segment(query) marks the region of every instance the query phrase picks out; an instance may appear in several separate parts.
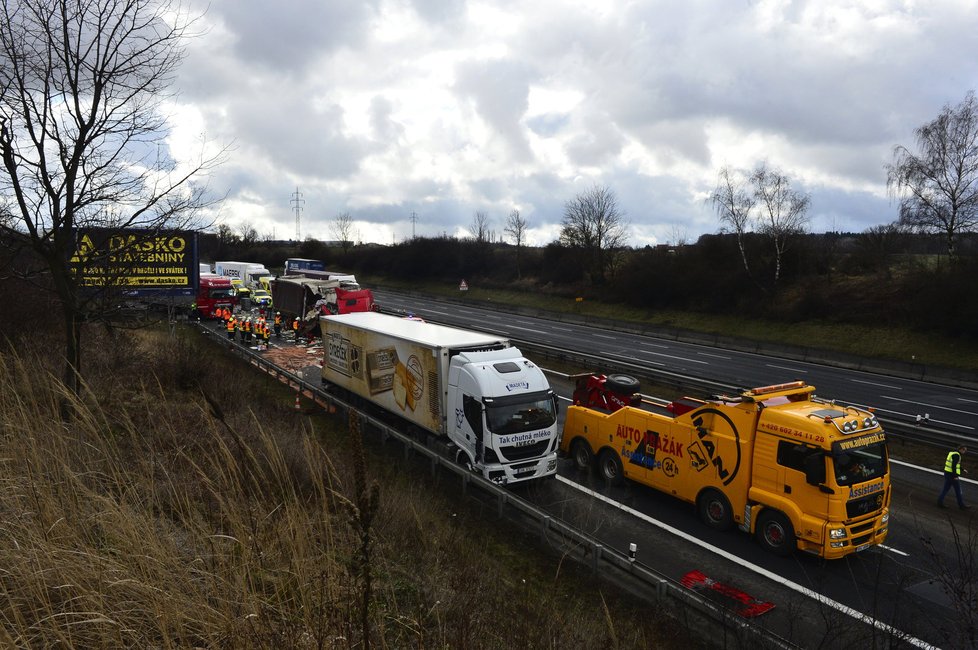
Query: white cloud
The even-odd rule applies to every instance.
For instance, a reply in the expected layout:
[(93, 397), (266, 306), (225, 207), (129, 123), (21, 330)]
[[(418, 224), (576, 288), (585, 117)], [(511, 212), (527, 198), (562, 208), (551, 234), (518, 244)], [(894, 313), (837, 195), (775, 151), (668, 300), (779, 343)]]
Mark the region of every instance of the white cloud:
[(967, 53), (978, 50), (978, 16), (974, 1), (850, 0), (691, 2), (608, 0), (518, 2), (514, 0), (377, 0), (331, 3), (297, 0), (270, 7), (254, 0), (210, 0), (203, 22), (207, 33), (189, 44), (187, 60), (176, 82), (181, 106), (173, 110), (172, 152), (188, 156), (202, 135), (214, 143), (235, 143), (228, 161), (210, 180), (211, 187), (229, 196), (220, 216), (231, 224), (240, 219), (283, 238), (295, 233), (289, 196), (298, 187), (305, 197), (302, 232), (328, 239), (328, 220), (349, 211), (363, 240), (387, 243), (415, 234), (452, 234), (469, 226), (476, 211), (485, 211), (500, 226), (514, 206), (531, 222), (531, 243), (543, 245), (557, 236), (564, 201), (597, 182), (615, 191), (632, 224), (632, 244), (655, 243), (717, 231), (716, 219), (705, 201), (723, 164), (748, 168), (763, 160), (785, 170), (799, 189), (812, 192), (813, 226), (856, 231), (895, 219), (895, 208), (886, 200), (884, 167), (896, 143), (911, 145), (913, 129), (935, 116), (945, 103), (958, 103), (978, 80)]

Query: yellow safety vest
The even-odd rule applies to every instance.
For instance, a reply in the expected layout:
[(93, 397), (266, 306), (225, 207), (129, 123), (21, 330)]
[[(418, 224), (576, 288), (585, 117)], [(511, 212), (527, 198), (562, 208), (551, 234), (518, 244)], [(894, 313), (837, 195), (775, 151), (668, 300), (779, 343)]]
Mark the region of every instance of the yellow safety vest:
[(236, 326), (236, 322), (232, 319), (227, 320), (227, 330), (228, 332), (232, 332), (234, 331)]
[[(962, 471), (960, 453), (956, 450), (948, 453), (944, 469), (945, 473), (953, 473), (960, 476)], [(958, 456), (958, 461), (956, 471), (954, 468), (954, 456)]]

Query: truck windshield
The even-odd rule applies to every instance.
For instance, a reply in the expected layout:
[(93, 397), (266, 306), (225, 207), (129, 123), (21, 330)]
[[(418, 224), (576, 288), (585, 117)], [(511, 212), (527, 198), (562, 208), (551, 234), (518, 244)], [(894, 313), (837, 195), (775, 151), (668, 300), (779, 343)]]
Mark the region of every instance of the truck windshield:
[(555, 423), (556, 419), (554, 400), (549, 392), (542, 392), (528, 395), (494, 400), (487, 404), (486, 415), (489, 430), (495, 435), (505, 435), (550, 427)]
[(885, 444), (881, 441), (832, 455), (836, 481), (839, 486), (846, 486), (882, 477), (886, 473), (887, 463), (887, 454)]
[(232, 296), (232, 290), (229, 288), (225, 289), (223, 288), (221, 289), (210, 289), (208, 294), (211, 299), (230, 299)]

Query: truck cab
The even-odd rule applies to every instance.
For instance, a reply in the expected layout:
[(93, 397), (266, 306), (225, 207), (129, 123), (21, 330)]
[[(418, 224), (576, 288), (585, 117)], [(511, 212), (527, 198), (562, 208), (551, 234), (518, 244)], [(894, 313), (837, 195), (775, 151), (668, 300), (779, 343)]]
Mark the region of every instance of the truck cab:
[(504, 484), (555, 473), (559, 438), (556, 430), (557, 408), (556, 396), (539, 368), (523, 357), (517, 348), (485, 352), (461, 352), (452, 357), (449, 370), (449, 404), (454, 404), (454, 420), (449, 425), (449, 437), (464, 456), (464, 461), (489, 480)]

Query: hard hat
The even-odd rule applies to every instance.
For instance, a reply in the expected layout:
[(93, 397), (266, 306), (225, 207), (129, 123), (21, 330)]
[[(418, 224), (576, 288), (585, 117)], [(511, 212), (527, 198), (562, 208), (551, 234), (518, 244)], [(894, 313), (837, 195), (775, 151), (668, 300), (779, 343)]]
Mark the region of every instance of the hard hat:
[(281, 315), (281, 313), (282, 312), (278, 311), (277, 310), (276, 315)]

